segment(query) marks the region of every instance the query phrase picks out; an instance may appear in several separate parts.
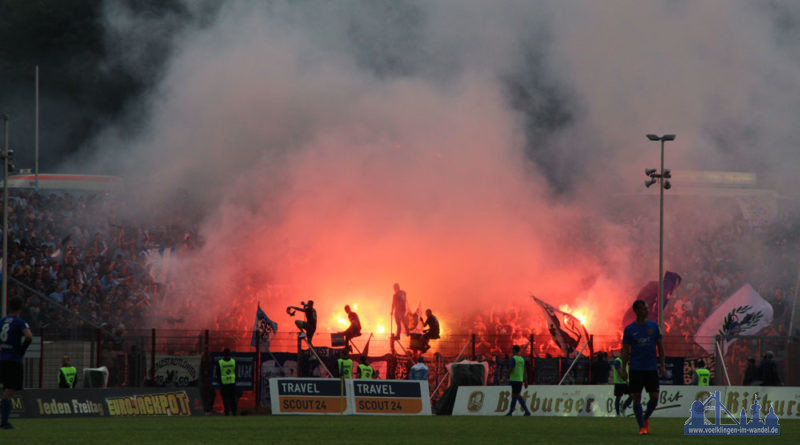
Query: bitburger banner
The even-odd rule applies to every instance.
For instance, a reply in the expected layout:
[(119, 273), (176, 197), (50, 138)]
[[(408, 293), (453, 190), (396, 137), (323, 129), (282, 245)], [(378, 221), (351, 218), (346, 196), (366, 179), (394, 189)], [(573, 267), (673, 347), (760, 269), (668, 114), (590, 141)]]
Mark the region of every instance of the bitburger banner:
[(95, 389), (54, 389), (42, 390), (28, 389), (22, 392), (22, 417), (34, 418), (39, 417), (101, 417), (154, 416), (181, 416), (204, 415), (198, 388), (185, 388), (173, 391), (162, 388), (97, 388)]
[[(521, 394), (532, 414), (536, 416), (573, 416), (610, 417), (615, 416), (613, 385), (532, 385), (523, 389)], [(511, 386), (461, 386), (458, 390), (452, 415), (504, 415), (509, 412), (511, 401)], [(723, 394), (735, 387), (710, 386), (706, 387), (683, 385), (660, 385), (658, 405), (653, 417), (689, 417), (691, 404), (696, 400), (705, 400), (710, 392), (719, 391)], [(512, 415), (521, 415), (525, 412), (518, 406)], [(759, 387), (749, 387), (749, 393), (763, 389)], [(642, 395), (642, 401), (645, 405), (649, 397), (646, 393)], [(800, 389), (793, 387), (793, 392), (800, 396)], [(632, 414), (631, 408), (626, 414)]]

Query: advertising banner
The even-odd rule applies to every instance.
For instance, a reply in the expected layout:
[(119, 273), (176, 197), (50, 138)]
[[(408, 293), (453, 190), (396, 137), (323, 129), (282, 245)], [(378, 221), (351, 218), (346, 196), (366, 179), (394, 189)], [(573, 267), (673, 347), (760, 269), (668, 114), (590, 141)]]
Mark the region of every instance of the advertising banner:
[[(610, 417), (615, 416), (613, 385), (532, 385), (522, 390), (522, 395), (533, 416), (577, 416)], [(452, 415), (504, 415), (509, 412), (511, 400), (511, 386), (461, 386), (458, 390)], [(659, 403), (652, 417), (678, 417), (688, 418), (692, 402), (696, 400), (705, 400), (710, 392), (719, 390), (724, 393), (727, 387), (705, 387), (678, 385), (661, 385), (659, 392)], [(521, 415), (525, 412), (518, 406), (513, 415)], [(646, 404), (649, 396), (643, 393), (642, 402)], [(625, 413), (632, 416), (632, 408)]]
[(96, 388), (94, 389), (71, 389), (25, 390), (22, 394), (22, 417), (36, 418), (47, 417), (101, 417), (110, 416), (114, 417), (133, 416), (181, 416), (204, 415), (198, 388), (188, 388), (172, 391), (161, 388)]
[(319, 415), (334, 414), (353, 414), (352, 403), (348, 403), (353, 389), (346, 382), (343, 388), (339, 379), (308, 378), (269, 378), (272, 413), (277, 414), (302, 415), (315, 414)]
[(375, 415), (431, 415), (431, 408), (429, 396), (429, 389), (427, 380), (423, 381), (389, 380), (365, 380), (358, 379), (348, 381), (349, 386), (353, 388), (352, 392), (354, 400), (353, 405), (356, 414)]

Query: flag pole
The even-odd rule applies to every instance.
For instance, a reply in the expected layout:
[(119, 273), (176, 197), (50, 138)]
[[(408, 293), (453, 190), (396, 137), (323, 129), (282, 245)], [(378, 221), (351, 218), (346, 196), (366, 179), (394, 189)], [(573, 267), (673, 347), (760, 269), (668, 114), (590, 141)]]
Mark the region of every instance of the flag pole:
[(575, 358), (561, 379), (561, 380), (558, 385), (560, 386), (563, 383), (570, 371), (573, 367), (577, 361), (582, 355), (583, 350), (589, 345), (590, 341), (587, 337), (587, 341), (585, 342), (583, 346), (578, 352)]
[(728, 386), (732, 385), (731, 384), (724, 358), (724, 356), (720, 346), (721, 340), (720, 336), (718, 336), (716, 340), (717, 351), (719, 355), (720, 361), (722, 365), (723, 370)]

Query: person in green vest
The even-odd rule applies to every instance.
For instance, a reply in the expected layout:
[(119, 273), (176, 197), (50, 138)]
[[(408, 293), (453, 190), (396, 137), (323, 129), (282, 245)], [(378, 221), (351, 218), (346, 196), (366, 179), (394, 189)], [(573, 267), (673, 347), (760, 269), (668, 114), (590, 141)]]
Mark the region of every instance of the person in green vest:
[[(632, 402), (632, 398), (629, 396), (628, 383), (627, 379), (622, 378), (619, 371), (622, 365), (622, 358), (618, 356), (614, 359), (612, 367), (614, 386), (615, 405), (616, 415), (619, 417), (624, 416), (625, 410), (629, 407)], [(621, 405), (621, 400), (624, 395), (628, 395), (627, 400)]]
[(225, 348), (223, 352), (223, 358), (218, 361), (217, 366), (217, 373), (220, 385), (220, 394), (223, 401), (224, 409), (224, 414), (227, 416), (231, 414), (235, 416), (237, 413), (236, 388), (236, 362), (231, 356), (231, 352), (229, 348)]
[(702, 359), (697, 362), (697, 368), (693, 380), (693, 384), (700, 386), (710, 386), (711, 371), (705, 368), (705, 363)]
[(353, 361), (349, 356), (349, 351), (346, 347), (342, 352), (341, 358), (337, 360), (339, 375), (339, 377), (353, 379), (353, 369), (354, 365)]
[(62, 365), (59, 372), (59, 388), (74, 388), (77, 372), (76, 368), (73, 366), (71, 366), (71, 360), (69, 355), (65, 355), (62, 360)]
[(359, 379), (373, 379), (374, 369), (367, 361), (367, 356), (362, 356), (360, 360), (361, 363), (358, 365)]
[(512, 390), (512, 401), (510, 411), (505, 415), (512, 416), (518, 400), (525, 412), (524, 416), (530, 416), (531, 414), (524, 399), (521, 395), (521, 391), (523, 384), (527, 389), (527, 383), (525, 377), (525, 364), (524, 360), (520, 355), (520, 348), (517, 344), (512, 347), (513, 355), (509, 361), (509, 380)]

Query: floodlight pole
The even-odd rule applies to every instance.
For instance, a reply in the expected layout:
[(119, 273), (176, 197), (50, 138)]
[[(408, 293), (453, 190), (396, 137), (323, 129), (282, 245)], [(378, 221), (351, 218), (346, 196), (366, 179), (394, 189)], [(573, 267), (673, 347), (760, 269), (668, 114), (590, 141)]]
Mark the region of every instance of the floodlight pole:
[(646, 134), (647, 138), (652, 141), (660, 141), (660, 173), (651, 175), (651, 178), (658, 178), (660, 193), (659, 205), (660, 209), (659, 222), (659, 280), (658, 311), (659, 311), (658, 320), (659, 329), (663, 336), (664, 288), (663, 255), (663, 246), (664, 206), (664, 199), (665, 181), (671, 175), (665, 174), (664, 165), (664, 146), (666, 141), (675, 141), (675, 134), (666, 134), (662, 136), (658, 136), (653, 134)]
[(0, 317), (5, 317), (7, 314), (7, 301), (8, 273), (9, 269), (8, 264), (8, 213), (9, 209), (8, 202), (8, 183), (9, 149), (9, 117), (6, 115), (1, 115), (4, 122), (4, 145), (2, 154), (4, 170), (3, 175), (3, 212), (2, 227), (3, 231), (2, 244), (2, 288), (0, 298)]

